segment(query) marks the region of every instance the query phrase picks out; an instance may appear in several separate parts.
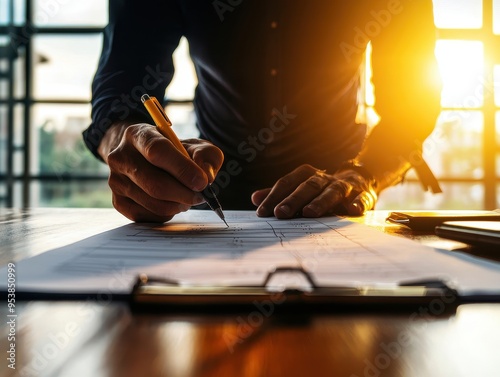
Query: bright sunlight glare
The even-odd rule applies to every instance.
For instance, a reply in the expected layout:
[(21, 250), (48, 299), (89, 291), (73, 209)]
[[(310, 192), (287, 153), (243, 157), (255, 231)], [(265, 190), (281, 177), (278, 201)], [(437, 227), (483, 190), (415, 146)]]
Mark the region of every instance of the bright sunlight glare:
[(442, 107), (457, 108), (478, 108), (482, 106), (484, 101), (484, 47), (482, 42), (476, 41), (448, 40), (438, 40), (436, 44), (436, 54), (443, 83), (442, 102)]

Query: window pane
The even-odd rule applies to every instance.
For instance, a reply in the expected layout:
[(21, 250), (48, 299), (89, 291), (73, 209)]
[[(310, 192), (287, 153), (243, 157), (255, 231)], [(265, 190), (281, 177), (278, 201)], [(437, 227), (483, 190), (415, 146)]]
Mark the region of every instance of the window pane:
[(15, 98), (21, 98), (25, 96), (25, 86), (26, 82), (25, 77), (25, 73), (26, 58), (23, 56), (19, 56), (14, 63), (14, 94)]
[(4, 25), (11, 22), (11, 12), (13, 12), (13, 20), (16, 25), (23, 23), (25, 19), (24, 14), (25, 16), (25, 0), (14, 0), (14, 6), (11, 10), (11, 0), (0, 0), (0, 25)]
[(0, 174), (6, 174), (7, 147), (7, 123), (8, 111), (6, 105), (0, 105)]
[(111, 191), (106, 180), (101, 180), (97, 181), (71, 182), (42, 182), (36, 181), (31, 184), (31, 205), (35, 207), (88, 207), (105, 208), (112, 207)]
[(83, 36), (35, 36), (34, 41), (34, 96), (38, 99), (71, 99), (90, 100), (91, 94), (91, 82), (95, 72), (101, 49), (102, 37), (98, 35), (85, 35)]
[(439, 117), (436, 128), (432, 135), (427, 139), (424, 145), (424, 157), (437, 177), (479, 179), (483, 177), (482, 158), (482, 136), (484, 120), (482, 112), (474, 111), (445, 111)]
[(22, 208), (23, 206), (22, 202), (23, 192), (23, 186), (22, 182), (16, 181), (13, 185), (13, 203), (12, 207), (15, 208)]
[(26, 21), (25, 12), (26, 14), (26, 8), (25, 3), (26, 5), (26, 0), (14, 0), (14, 22), (16, 25), (20, 25), (25, 23)]
[(414, 183), (406, 182), (388, 189), (381, 193), (376, 209), (379, 210), (399, 210), (403, 209), (414, 210), (425, 210), (458, 209), (462, 210), (477, 209), (483, 209), (483, 204), (484, 190), (482, 184), (478, 183), (440, 183), (443, 190), (443, 194), (433, 194), (429, 192), (424, 192), (419, 183)]
[(13, 143), (15, 151), (13, 157), (13, 170), (14, 174), (19, 175), (23, 174), (24, 169), (24, 164), (23, 151), (22, 147), (24, 146), (24, 105), (14, 105), (14, 122), (13, 133), (14, 131), (13, 139)]
[(33, 20), (37, 26), (104, 26), (108, 21), (108, 1), (103, 0), (70, 1), (66, 0), (33, 0)]
[(448, 29), (461, 28), (469, 29), (482, 27), (482, 0), (434, 0), (435, 23), (438, 28)]
[(436, 46), (436, 54), (443, 83), (443, 89), (441, 102), (443, 107), (458, 108), (478, 108), (482, 106), (484, 101), (484, 47), (482, 42), (476, 41), (446, 40), (438, 40)]
[(494, 33), (496, 34), (500, 34), (500, 0), (493, 0), (493, 23)]
[(48, 175), (62, 178), (67, 175), (74, 174), (107, 176), (108, 169), (106, 165), (96, 159), (83, 144), (81, 132), (90, 124), (90, 105), (34, 105), (33, 110), (32, 154), (32, 173)]
[(5, 24), (6, 24), (9, 22), (10, 16), (9, 17), (10, 7), (9, 0), (0, 0), (0, 25)]

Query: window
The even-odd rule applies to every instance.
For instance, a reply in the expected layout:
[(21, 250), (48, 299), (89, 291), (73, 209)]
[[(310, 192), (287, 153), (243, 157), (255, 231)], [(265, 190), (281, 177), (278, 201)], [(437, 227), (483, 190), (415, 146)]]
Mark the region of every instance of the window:
[[(93, 157), (83, 144), (81, 134), (90, 122), (90, 85), (97, 65), (102, 43), (102, 31), (108, 20), (107, 1), (93, 0), (82, 2), (71, 2), (59, 0), (0, 0), (0, 206), (45, 206), (96, 207), (111, 206), (111, 193), (107, 185), (107, 167)], [(167, 94), (170, 98), (169, 115), (181, 137), (197, 136), (191, 100), (196, 82), (194, 70), (189, 59), (187, 42), (183, 39), (174, 56), (177, 68), (176, 74)]]
[[(107, 183), (107, 167), (98, 161), (86, 150), (81, 139), (81, 132), (90, 122), (90, 85), (101, 49), (102, 30), (107, 22), (107, 1), (95, 0), (72, 2), (57, 0), (0, 0), (0, 206), (111, 206), (111, 195)], [(435, 21), (439, 36), (436, 51), (444, 83), (441, 105), (443, 109), (434, 132), (425, 143), (425, 157), (439, 178), (445, 193), (438, 196), (423, 192), (412, 171), (407, 176), (405, 182), (382, 193), (378, 209), (407, 208), (499, 208), (500, 188), (500, 95), (498, 83), (500, 79), (500, 57), (496, 52), (500, 39), (500, 0), (435, 0)], [(183, 38), (174, 56), (176, 74), (166, 93), (169, 103), (167, 111), (181, 137), (197, 136), (191, 100), (197, 80), (189, 57), (187, 42)]]
[(102, 28), (107, 23), (107, 2), (95, 0), (77, 3), (57, 0), (0, 0), (0, 115), (2, 119), (0, 133), (0, 173), (2, 180), (0, 187), (0, 204), (7, 206), (110, 206), (110, 194), (106, 184), (107, 168), (88, 153), (82, 142), (81, 133), (89, 122), (90, 81), (96, 66), (100, 50)]
[(499, 139), (500, 101), (498, 81), (500, 70), (500, 56), (495, 52), (498, 48), (500, 28), (500, 0), (434, 0), (435, 14), (435, 23), (438, 30), (438, 40), (436, 46), (436, 54), (444, 86), (441, 99), (442, 112), (438, 119), (435, 131), (424, 144), (424, 156), (441, 183), (444, 193), (437, 195), (423, 192), (413, 173), (409, 173), (405, 182), (382, 193), (378, 206), (379, 209), (405, 208), (414, 209), (482, 209), (493, 209), (499, 207), (500, 195), (500, 154)]

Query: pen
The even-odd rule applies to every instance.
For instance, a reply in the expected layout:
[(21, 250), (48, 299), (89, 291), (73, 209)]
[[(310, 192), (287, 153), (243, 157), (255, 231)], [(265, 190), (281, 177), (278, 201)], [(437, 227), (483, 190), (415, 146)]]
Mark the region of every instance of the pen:
[[(141, 100), (154, 121), (161, 134), (170, 140), (179, 151), (183, 153), (186, 157), (191, 158), (186, 150), (172, 129), (172, 124), (162, 107), (155, 97), (151, 97), (147, 94), (144, 94), (141, 98)], [(202, 195), (211, 209), (223, 220), (227, 227), (228, 225), (226, 221), (221, 206), (211, 185), (209, 183), (206, 188), (202, 191)]]

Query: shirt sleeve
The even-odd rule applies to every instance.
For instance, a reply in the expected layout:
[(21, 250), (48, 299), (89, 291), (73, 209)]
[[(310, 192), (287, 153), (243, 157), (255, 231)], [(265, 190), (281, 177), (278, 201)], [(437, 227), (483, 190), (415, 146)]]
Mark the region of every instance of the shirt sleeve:
[(432, 2), (427, 0), (406, 0), (392, 3), (398, 5), (385, 15), (385, 26), (377, 37), (373, 38), (372, 66), (376, 100), (375, 107), (381, 118), (380, 123), (374, 128), (367, 141), (367, 150), (364, 157), (377, 161), (383, 165), (385, 159), (394, 159), (409, 162), (416, 170), (423, 184), (438, 192), (437, 182), (422, 158), (422, 144), (434, 129), (440, 108), (441, 83), (439, 77), (435, 55), (436, 29), (434, 25)]
[(175, 0), (109, 0), (109, 22), (104, 31), (103, 47), (97, 70), (92, 83), (92, 123), (83, 133), (84, 142), (92, 153), (100, 159), (97, 149), (105, 133), (114, 122), (127, 120), (153, 122), (142, 106), (140, 98), (146, 93), (162, 101), (165, 94), (166, 87), (170, 83), (174, 73), (172, 54), (184, 32), (180, 8)]

